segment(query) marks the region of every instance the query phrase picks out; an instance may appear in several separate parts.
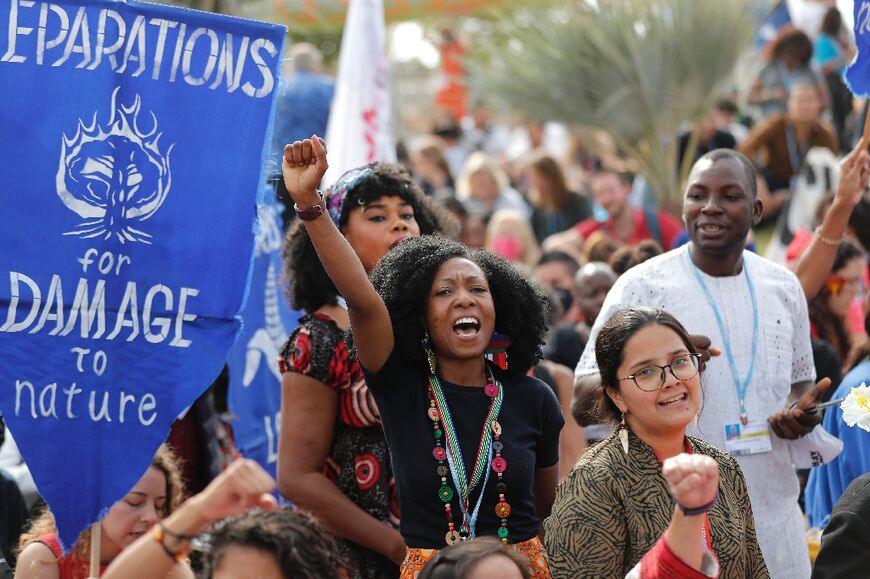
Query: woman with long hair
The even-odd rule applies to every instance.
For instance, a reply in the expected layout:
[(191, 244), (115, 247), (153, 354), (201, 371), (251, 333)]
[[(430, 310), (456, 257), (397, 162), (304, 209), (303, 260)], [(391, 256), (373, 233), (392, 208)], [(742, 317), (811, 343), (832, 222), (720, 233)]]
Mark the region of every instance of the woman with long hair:
[[(350, 319), (339, 290), (326, 273), (306, 228), (305, 213), (288, 231), (283, 253), (292, 307), (306, 312), (281, 351), (280, 363), (283, 373), (281, 419), (277, 476), (280, 492), (298, 506), (314, 514), (334, 532), (352, 578), (377, 578), (397, 576), (406, 545), (398, 531), (399, 515), (395, 497), (394, 478), (379, 411), (363, 378), (355, 353), (345, 341)], [(367, 275), (390, 249), (406, 239), (437, 232), (455, 233), (455, 220), (426, 197), (405, 171), (393, 164), (377, 163), (346, 172), (330, 189), (325, 198), (324, 220), (330, 220), (351, 246), (354, 255)]]
[(511, 186), (508, 176), (494, 160), (481, 151), (470, 154), (466, 161), (462, 173), (457, 182), (457, 198), (463, 202), (470, 213), (481, 215), (488, 215), (501, 209), (513, 209), (519, 211), (527, 217), (530, 213), (530, 208), (519, 192)]
[[(100, 563), (101, 575), (110, 562), (127, 547), (150, 530), (155, 523), (172, 514), (182, 501), (184, 491), (178, 461), (166, 445), (162, 445), (155, 455), (148, 470), (124, 498), (113, 505), (100, 522)], [(63, 555), (53, 516), (46, 508), (33, 522), (30, 528), (20, 539), (20, 550), (15, 579), (84, 579), (89, 577), (91, 528), (82, 531), (77, 542), (67, 554)], [(192, 577), (192, 572), (186, 563), (174, 567), (168, 573), (155, 575), (155, 579), (164, 577), (173, 579)]]
[[(402, 566), (402, 577), (412, 578), (443, 547), (474, 536), (496, 536), (525, 556), (532, 577), (550, 577), (539, 537), (540, 523), (549, 513), (557, 479), (559, 433), (564, 422), (555, 396), (545, 384), (525, 375), (540, 357), (540, 348), (547, 321), (544, 294), (504, 260), (486, 251), (472, 251), (446, 238), (426, 236), (401, 243), (380, 261), (370, 280), (357, 254), (332, 221), (317, 214), (324, 205), (316, 189), (327, 167), (325, 142), (316, 138), (285, 146), (284, 178), (326, 271), (347, 303), (357, 356), (378, 408), (390, 450), (402, 516), (400, 531), (408, 548)], [(507, 368), (486, 361), (487, 349)]]
[(512, 263), (530, 272), (540, 259), (541, 251), (526, 217), (519, 211), (508, 209), (503, 209), (495, 212), (488, 221), (486, 232), (485, 248), (503, 257)]
[(201, 568), (197, 576), (206, 579), (346, 579), (343, 564), (332, 536), (309, 514), (285, 508), (278, 508), (274, 495), (276, 481), (257, 463), (249, 459), (238, 459), (222, 472), (200, 493), (187, 500), (170, 516), (158, 523), (113, 561), (104, 575), (104, 579), (149, 579), (166, 576), (169, 571), (179, 566), (178, 559), (196, 549)]
[(531, 224), (534, 230), (538, 243), (542, 243), (549, 236), (566, 230), (592, 215), (592, 205), (589, 199), (569, 189), (562, 166), (553, 156), (540, 150), (527, 164), (527, 171), (529, 186), (529, 199), (532, 204)]
[(837, 132), (841, 150), (846, 151), (850, 149), (851, 140), (846, 127), (847, 119), (852, 111), (853, 105), (853, 95), (843, 79), (843, 74), (854, 53), (854, 48), (845, 40), (849, 35), (844, 26), (841, 13), (836, 6), (830, 6), (824, 16), (819, 33), (814, 43), (813, 59), (815, 64), (823, 75), (831, 98), (831, 109), (833, 125)]
[(852, 336), (847, 317), (853, 302), (860, 290), (865, 275), (866, 265), (865, 253), (855, 243), (844, 239), (838, 247), (831, 271), (821, 291), (809, 301), (809, 313), (812, 335), (829, 343), (837, 353), (841, 363), (846, 363), (852, 344)]
[[(755, 525), (744, 478), (734, 457), (686, 434), (686, 427), (701, 413), (701, 357), (685, 329), (673, 316), (661, 310), (645, 307), (631, 307), (616, 312), (603, 326), (596, 341), (595, 352), (601, 377), (600, 413), (619, 424), (616, 433), (588, 450), (560, 485), (550, 518), (545, 522), (545, 542), (554, 577), (624, 577), (674, 522), (695, 525), (694, 544), (716, 555), (723, 578), (760, 578), (769, 576), (755, 535)], [(719, 478), (711, 493), (699, 493), (688, 500), (674, 500), (662, 469), (667, 460), (685, 453), (708, 456), (718, 464)]]
[(819, 102), (827, 106), (828, 96), (824, 81), (809, 67), (813, 54), (813, 43), (806, 33), (794, 27), (784, 27), (765, 49), (767, 62), (759, 72), (748, 94), (748, 104), (759, 106), (761, 120), (787, 111), (787, 102), (793, 85), (798, 83), (814, 86), (818, 92)]

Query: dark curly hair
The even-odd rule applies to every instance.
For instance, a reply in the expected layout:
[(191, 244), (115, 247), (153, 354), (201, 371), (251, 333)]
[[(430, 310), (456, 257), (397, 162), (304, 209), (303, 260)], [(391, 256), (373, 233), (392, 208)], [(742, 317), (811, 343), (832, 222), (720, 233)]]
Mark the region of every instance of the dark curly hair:
[(618, 277), (633, 267), (663, 253), (663, 249), (659, 243), (654, 240), (648, 239), (642, 241), (635, 246), (624, 246), (620, 248), (610, 257), (609, 264), (611, 268)]
[(596, 339), (595, 352), (601, 378), (600, 391), (596, 394), (598, 419), (619, 422), (623, 414), (606, 393), (606, 387), (618, 392), (620, 386), (618, 369), (623, 360), (625, 346), (631, 338), (643, 328), (653, 325), (662, 325), (674, 331), (680, 338), (690, 353), (698, 353), (683, 325), (672, 315), (664, 310), (642, 306), (619, 309), (603, 325)]
[(769, 61), (782, 58), (786, 54), (792, 55), (800, 65), (808, 66), (811, 60), (813, 52), (813, 45), (812, 41), (806, 33), (794, 27), (784, 27), (778, 35), (768, 45), (766, 49), (766, 56)]
[[(850, 332), (845, 320), (831, 311), (829, 301), (832, 296), (830, 289), (825, 285), (817, 295), (810, 300), (808, 306), (809, 318), (816, 331), (818, 338), (827, 342), (834, 347), (841, 361), (845, 362), (849, 355), (851, 345)], [(838, 247), (831, 271), (835, 273), (842, 270), (851, 260), (864, 257), (863, 251), (855, 244), (848, 240), (843, 240)]]
[(219, 566), (227, 548), (233, 546), (249, 547), (274, 556), (277, 564), (286, 579), (336, 579), (342, 576), (339, 571), (344, 565), (332, 536), (309, 514), (282, 508), (271, 513), (255, 509), (239, 516), (219, 521), (208, 529), (208, 550), (205, 555), (202, 577), (210, 579)]
[(530, 579), (531, 575), (528, 569), (528, 560), (517, 552), (494, 537), (480, 537), (473, 540), (452, 545), (440, 550), (431, 560), (426, 563), (417, 579), (464, 579), (470, 575), (476, 565), (488, 558), (494, 556), (504, 556), (511, 560), (517, 567), (523, 579)]
[(518, 376), (523, 375), (542, 357), (540, 348), (548, 325), (548, 301), (541, 289), (500, 256), (485, 250), (472, 250), (455, 241), (442, 237), (429, 235), (403, 242), (385, 256), (372, 272), (372, 283), (383, 299), (390, 314), (396, 346), (403, 358), (428, 374), (428, 363), (421, 344), (425, 329), (422, 315), (425, 310), (429, 292), (438, 268), (451, 258), (465, 258), (475, 263), (486, 276), (495, 307), (495, 331), (510, 336), (511, 344), (507, 349), (509, 374)]
[[(411, 206), (422, 234), (439, 233), (450, 236), (458, 235), (459, 226), (453, 216), (425, 195), (408, 173), (400, 165), (389, 163), (377, 163), (368, 177), (348, 191), (342, 206), (339, 222), (339, 228), (346, 226), (350, 210), (384, 197), (399, 197)], [(338, 291), (326, 273), (302, 222), (297, 219), (287, 231), (282, 251), (284, 266), (284, 278), (287, 285), (287, 292), (293, 308), (310, 313), (325, 305), (337, 304)]]

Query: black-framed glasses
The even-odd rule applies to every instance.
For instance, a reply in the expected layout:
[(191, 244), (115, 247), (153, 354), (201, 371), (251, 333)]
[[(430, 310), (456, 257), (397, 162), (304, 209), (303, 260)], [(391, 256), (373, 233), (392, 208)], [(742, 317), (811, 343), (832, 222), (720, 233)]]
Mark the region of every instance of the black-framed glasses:
[(638, 388), (643, 391), (652, 392), (661, 388), (665, 382), (665, 370), (668, 369), (677, 380), (687, 380), (697, 376), (699, 369), (701, 354), (697, 353), (688, 353), (679, 355), (672, 359), (671, 363), (663, 366), (653, 365), (643, 368), (634, 374), (618, 379), (619, 382), (626, 380), (633, 380)]

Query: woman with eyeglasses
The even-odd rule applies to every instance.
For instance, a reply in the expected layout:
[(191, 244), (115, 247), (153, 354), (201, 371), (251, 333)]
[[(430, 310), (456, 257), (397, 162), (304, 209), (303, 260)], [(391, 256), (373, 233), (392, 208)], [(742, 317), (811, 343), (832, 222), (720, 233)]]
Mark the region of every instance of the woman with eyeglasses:
[[(615, 433), (587, 451), (558, 489), (551, 516), (545, 521), (545, 544), (553, 577), (624, 577), (662, 537), (669, 553), (694, 569), (702, 569), (700, 576), (716, 576), (716, 569), (705, 569), (703, 559), (711, 554), (717, 559), (721, 578), (769, 577), (756, 537), (755, 525), (744, 478), (736, 460), (728, 454), (684, 433), (688, 425), (700, 414), (702, 402), (700, 357), (683, 326), (668, 312), (641, 306), (619, 310), (605, 323), (597, 339), (595, 352), (601, 375), (600, 409), (602, 416), (620, 424)], [(718, 466), (718, 480), (697, 474), (697, 485), (685, 484), (676, 489), (663, 472), (664, 462), (684, 454), (709, 456)], [(697, 541), (679, 541), (675, 538), (696, 535)]]

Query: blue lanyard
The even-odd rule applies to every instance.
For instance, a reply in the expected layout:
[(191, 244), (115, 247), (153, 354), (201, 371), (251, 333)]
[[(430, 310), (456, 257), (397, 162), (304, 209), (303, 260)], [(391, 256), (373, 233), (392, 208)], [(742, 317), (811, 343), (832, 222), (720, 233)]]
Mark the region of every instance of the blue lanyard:
[[(479, 496), (475, 506), (470, 516), (467, 510), (467, 502), (461, 495), (459, 502), (463, 517), (463, 523), (462, 527), (468, 531), (469, 539), (474, 539), (476, 524), (484, 493), (488, 480), (491, 468), (487, 467), (485, 473), (483, 484), (480, 488)], [(448, 452), (447, 455), (450, 471), (454, 484), (457, 489), (461, 489), (459, 475), (452, 454)], [(487, 466), (492, 462), (492, 446), (490, 446), (488, 451), (487, 460)], [(460, 461), (462, 459), (460, 454)]]
[[(475, 538), (475, 528), (484, 493), (490, 474), (493, 451), (491, 441), (491, 430), (489, 426), (499, 415), (503, 398), (503, 390), (500, 383), (496, 382), (499, 386), (499, 394), (493, 402), (484, 425), (484, 435), (488, 438), (484, 445), (487, 446), (484, 478), (475, 507), (469, 515), (468, 510), (468, 499), (475, 485), (463, 484), (463, 479), (465, 467), (461, 449), (457, 438), (454, 445), (451, 441), (451, 437), (448, 433), (447, 440), (448, 452), (446, 453), (450, 472), (455, 488), (459, 491), (459, 502), (463, 517), (462, 528), (466, 530), (470, 539)], [(445, 430), (449, 428), (455, 433), (452, 417), (439, 381), (435, 378), (431, 383)], [(455, 450), (456, 457), (451, 449)]]
[(786, 93), (788, 95), (791, 91), (791, 84), (792, 86), (791, 76), (784, 64), (780, 60), (777, 64), (779, 75)]
[(703, 291), (716, 319), (722, 337), (725, 352), (736, 388), (740, 407), (740, 420), (744, 425), (748, 424), (748, 416), (745, 405), (745, 397), (752, 379), (757, 352), (757, 345), (759, 330), (759, 317), (755, 291), (745, 259), (743, 261), (743, 268), (750, 294), (753, 312), (753, 329), (750, 366), (744, 379), (740, 379), (730, 342), (727, 330), (718, 308), (712, 296), (697, 267), (692, 260), (688, 246), (685, 254), (690, 267)]

